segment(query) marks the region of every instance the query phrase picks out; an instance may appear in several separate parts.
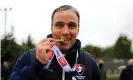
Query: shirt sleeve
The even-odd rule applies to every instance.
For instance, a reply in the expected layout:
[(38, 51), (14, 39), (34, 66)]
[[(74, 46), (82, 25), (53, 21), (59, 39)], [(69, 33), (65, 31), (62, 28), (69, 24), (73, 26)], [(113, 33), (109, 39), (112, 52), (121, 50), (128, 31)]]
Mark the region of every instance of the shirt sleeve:
[(30, 57), (29, 52), (25, 52), (22, 56), (20, 56), (15, 65), (10, 76), (8, 80), (23, 80), (36, 79), (36, 78), (40, 71), (43, 67), (43, 64), (41, 63), (36, 59), (31, 63), (30, 61)]
[(91, 64), (93, 64), (92, 71), (92, 80), (100, 80), (100, 76), (98, 67), (95, 61)]

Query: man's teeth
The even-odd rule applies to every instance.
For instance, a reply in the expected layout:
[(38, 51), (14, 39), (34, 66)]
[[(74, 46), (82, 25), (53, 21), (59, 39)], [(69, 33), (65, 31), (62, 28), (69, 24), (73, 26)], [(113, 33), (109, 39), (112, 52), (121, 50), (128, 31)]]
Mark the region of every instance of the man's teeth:
[(64, 41), (69, 41), (71, 39), (64, 39)]

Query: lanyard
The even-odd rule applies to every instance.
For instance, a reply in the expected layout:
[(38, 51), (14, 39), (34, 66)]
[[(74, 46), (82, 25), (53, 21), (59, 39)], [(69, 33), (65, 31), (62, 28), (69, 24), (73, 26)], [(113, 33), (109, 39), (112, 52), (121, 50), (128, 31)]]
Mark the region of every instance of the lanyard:
[[(53, 60), (53, 56), (55, 55), (58, 62), (63, 69), (64, 70), (67, 72), (70, 72), (75, 71), (75, 65), (74, 66), (72, 69), (69, 64), (65, 58), (62, 54), (61, 52), (56, 45), (54, 45), (51, 50), (49, 60), (46, 62), (45, 67), (45, 68), (49, 68), (49, 66), (52, 60)], [(76, 64), (77, 64), (78, 55), (78, 51), (77, 49), (76, 60), (75, 64)]]

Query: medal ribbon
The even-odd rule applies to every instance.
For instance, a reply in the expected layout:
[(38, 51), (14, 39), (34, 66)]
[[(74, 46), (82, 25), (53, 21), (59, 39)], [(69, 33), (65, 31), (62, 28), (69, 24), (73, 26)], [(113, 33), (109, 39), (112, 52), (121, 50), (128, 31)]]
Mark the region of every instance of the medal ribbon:
[[(54, 45), (51, 50), (51, 55), (49, 59), (46, 63), (44, 67), (47, 68), (48, 68), (53, 58), (54, 54), (55, 54), (57, 60), (60, 65), (63, 69), (64, 70), (67, 72), (70, 72), (75, 71), (75, 65), (74, 66), (72, 69), (69, 64), (61, 52), (56, 45)], [(78, 51), (77, 49), (76, 60), (75, 64), (76, 64), (77, 64), (78, 52)]]

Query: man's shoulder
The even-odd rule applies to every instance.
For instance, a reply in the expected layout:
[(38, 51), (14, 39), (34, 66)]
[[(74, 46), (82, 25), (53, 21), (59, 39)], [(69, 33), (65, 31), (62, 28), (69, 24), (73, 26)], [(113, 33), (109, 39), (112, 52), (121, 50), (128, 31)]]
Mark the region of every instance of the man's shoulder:
[(87, 58), (89, 58), (93, 59), (93, 57), (89, 52), (82, 50), (80, 50), (80, 54)]
[(94, 58), (89, 52), (82, 50), (80, 50), (80, 56), (82, 57), (83, 61), (86, 61), (84, 62), (88, 64), (89, 63), (97, 64), (96, 63), (96, 62)]
[[(30, 60), (31, 54), (34, 52), (33, 50), (35, 49), (31, 49), (23, 52), (21, 56), (19, 57), (19, 60), (22, 60), (25, 61), (25, 60)], [(33, 51), (33, 52), (32, 51)], [(24, 59), (24, 60), (23, 60)]]

